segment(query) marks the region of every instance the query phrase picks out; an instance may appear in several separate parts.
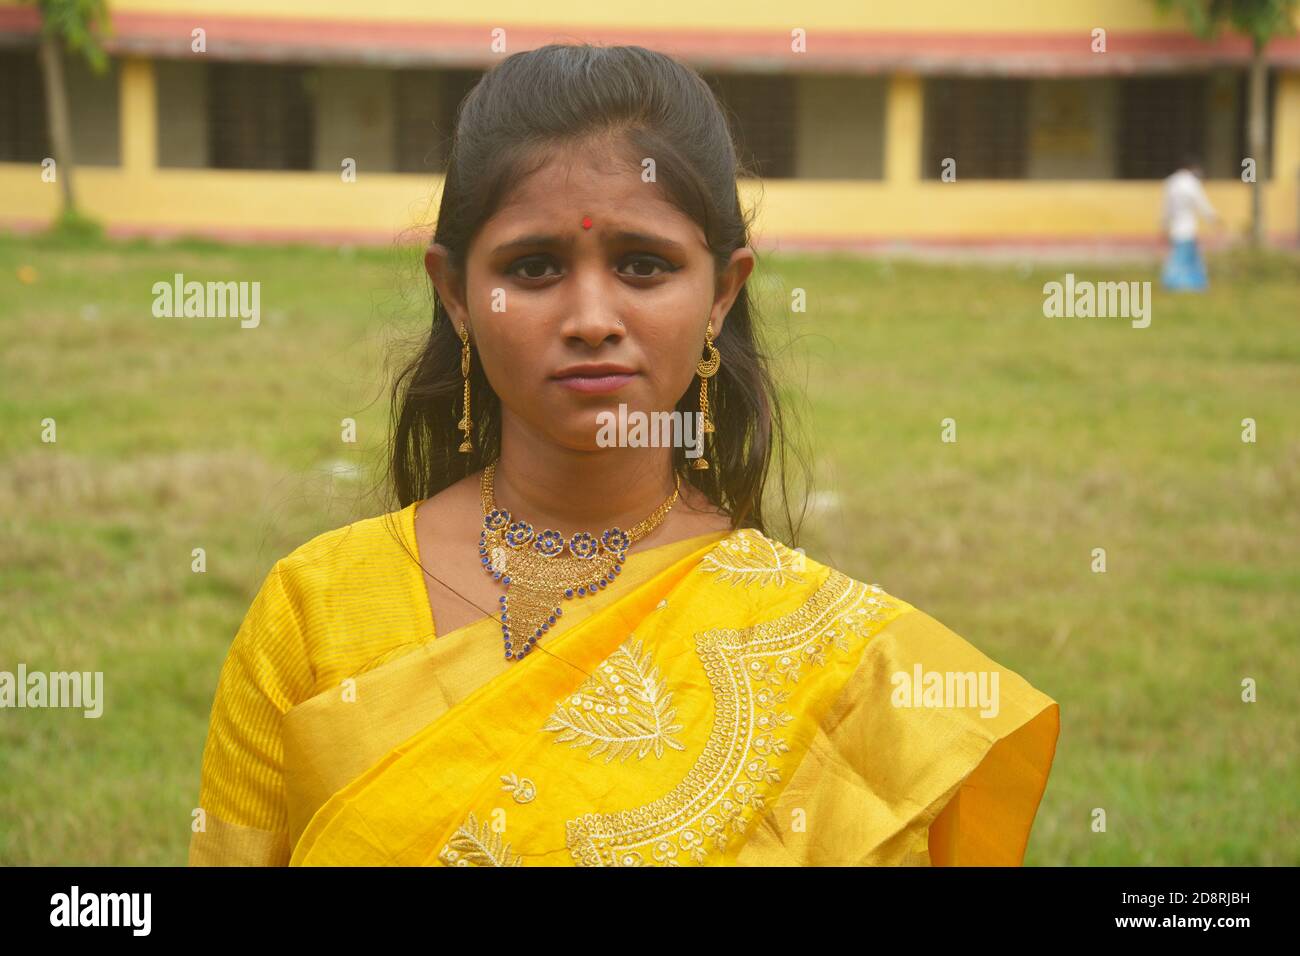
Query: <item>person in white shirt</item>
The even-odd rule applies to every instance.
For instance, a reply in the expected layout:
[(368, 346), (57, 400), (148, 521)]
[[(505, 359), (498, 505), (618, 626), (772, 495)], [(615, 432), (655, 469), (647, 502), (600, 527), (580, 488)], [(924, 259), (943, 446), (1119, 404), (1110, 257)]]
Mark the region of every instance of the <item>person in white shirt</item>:
[(1178, 170), (1164, 180), (1162, 224), (1167, 232), (1171, 247), (1162, 272), (1162, 282), (1166, 289), (1202, 291), (1208, 288), (1208, 278), (1197, 240), (1198, 222), (1201, 217), (1216, 224), (1219, 219), (1201, 184), (1202, 170), (1198, 157), (1188, 156)]

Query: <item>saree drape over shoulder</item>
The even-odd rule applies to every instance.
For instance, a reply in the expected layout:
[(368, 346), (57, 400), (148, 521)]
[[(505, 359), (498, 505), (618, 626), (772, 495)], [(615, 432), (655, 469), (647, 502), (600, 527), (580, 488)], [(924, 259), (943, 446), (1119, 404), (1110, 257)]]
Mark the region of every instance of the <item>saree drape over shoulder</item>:
[(629, 555), (618, 585), (566, 606), (564, 620), (520, 663), (504, 661), (494, 618), (436, 637), (417, 550), (413, 506), (320, 535), (275, 564), (248, 612), (221, 673), (203, 760), (199, 820), (190, 845), (190, 865), (1019, 865), (1050, 770), (1059, 729), (1058, 704), (920, 610), (749, 529), (707, 535)]

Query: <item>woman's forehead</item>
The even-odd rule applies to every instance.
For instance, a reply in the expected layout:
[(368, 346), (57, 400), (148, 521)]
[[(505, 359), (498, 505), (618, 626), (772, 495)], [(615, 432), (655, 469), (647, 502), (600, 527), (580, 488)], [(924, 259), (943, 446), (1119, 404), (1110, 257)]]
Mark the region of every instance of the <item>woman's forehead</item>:
[(658, 183), (644, 181), (637, 168), (575, 157), (556, 159), (522, 177), (510, 186), (498, 207), (498, 213), (517, 216), (531, 209), (545, 208), (550, 215), (562, 208), (575, 204), (587, 208), (623, 209), (662, 214), (671, 207)]
[(488, 250), (522, 237), (558, 234), (575, 239), (585, 233), (610, 238), (629, 233), (661, 236), (693, 250), (709, 252), (702, 228), (669, 199), (662, 185), (655, 178), (643, 175), (644, 168), (625, 142), (605, 138), (548, 147), (524, 164), (526, 172), (510, 185), (474, 239), (475, 246)]

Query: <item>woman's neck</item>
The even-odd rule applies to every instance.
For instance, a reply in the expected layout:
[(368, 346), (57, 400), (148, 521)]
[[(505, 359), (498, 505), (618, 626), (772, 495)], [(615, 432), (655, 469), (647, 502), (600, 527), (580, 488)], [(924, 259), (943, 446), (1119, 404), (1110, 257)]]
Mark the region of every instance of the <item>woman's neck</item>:
[(553, 528), (567, 535), (582, 529), (598, 534), (606, 528), (615, 526), (627, 530), (650, 515), (673, 492), (672, 449), (665, 447), (604, 449), (594, 452), (573, 451), (549, 444), (545, 447), (527, 447), (533, 443), (512, 441), (503, 435), (502, 453), (494, 474), (494, 495), (498, 506), (510, 511), (514, 518), (528, 521), (536, 529)]

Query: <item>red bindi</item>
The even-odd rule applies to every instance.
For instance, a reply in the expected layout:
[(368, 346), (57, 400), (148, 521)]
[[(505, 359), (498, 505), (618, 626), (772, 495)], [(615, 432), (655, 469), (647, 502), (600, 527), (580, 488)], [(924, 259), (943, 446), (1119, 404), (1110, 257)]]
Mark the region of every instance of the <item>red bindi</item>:
[(592, 221), (590, 216), (584, 216), (582, 220), (582, 227), (585, 229), (591, 229)]

